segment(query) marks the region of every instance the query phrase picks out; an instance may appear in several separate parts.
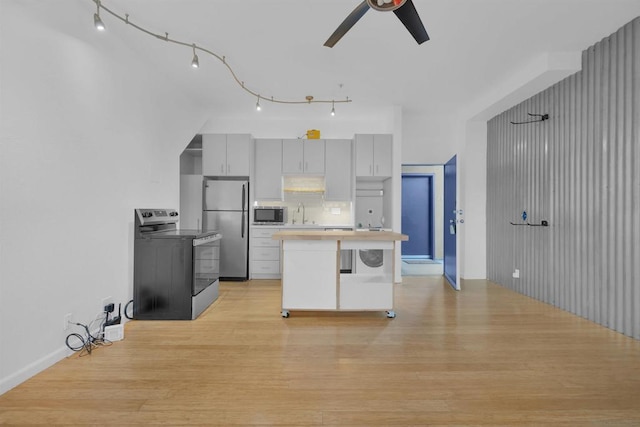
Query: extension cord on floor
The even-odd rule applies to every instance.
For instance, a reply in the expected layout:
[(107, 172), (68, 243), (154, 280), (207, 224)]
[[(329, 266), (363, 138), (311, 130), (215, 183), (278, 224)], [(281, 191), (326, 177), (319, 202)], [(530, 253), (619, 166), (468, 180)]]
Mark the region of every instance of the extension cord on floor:
[(104, 330), (104, 339), (112, 342), (117, 341), (124, 339), (124, 324), (118, 324), (116, 325), (106, 326)]

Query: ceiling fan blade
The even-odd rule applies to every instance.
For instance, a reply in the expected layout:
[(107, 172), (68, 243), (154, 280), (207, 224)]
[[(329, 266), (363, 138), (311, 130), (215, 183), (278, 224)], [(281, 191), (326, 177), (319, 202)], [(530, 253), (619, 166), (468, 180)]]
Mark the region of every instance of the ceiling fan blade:
[(356, 7), (346, 19), (345, 19), (324, 44), (324, 46), (333, 47), (355, 24), (369, 9), (369, 5), (368, 5), (366, 0), (364, 0), (361, 4)]
[(406, 0), (405, 4), (393, 11), (418, 43), (419, 44), (429, 40), (429, 37), (423, 24), (416, 10), (412, 0)]

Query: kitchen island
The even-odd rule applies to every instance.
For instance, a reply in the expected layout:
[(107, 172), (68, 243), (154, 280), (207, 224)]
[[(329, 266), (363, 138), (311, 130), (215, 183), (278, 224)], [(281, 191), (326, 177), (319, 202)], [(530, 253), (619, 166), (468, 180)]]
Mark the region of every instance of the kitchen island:
[[(396, 317), (393, 308), (393, 278), (395, 254), (395, 242), (408, 240), (408, 236), (390, 231), (304, 230), (292, 230), (275, 232), (271, 238), (282, 241), (282, 317), (289, 317), (289, 310), (386, 311), (388, 318)], [(358, 255), (371, 254), (378, 260), (373, 267), (362, 273), (356, 270), (355, 274), (340, 274), (340, 250), (355, 250)]]

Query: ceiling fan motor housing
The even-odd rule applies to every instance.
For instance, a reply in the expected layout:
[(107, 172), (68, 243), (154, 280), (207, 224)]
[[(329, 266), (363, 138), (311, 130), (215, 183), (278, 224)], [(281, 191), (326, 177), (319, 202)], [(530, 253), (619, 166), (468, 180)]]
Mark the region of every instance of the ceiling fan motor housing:
[(379, 11), (392, 11), (402, 6), (407, 0), (367, 0), (368, 5), (372, 8)]

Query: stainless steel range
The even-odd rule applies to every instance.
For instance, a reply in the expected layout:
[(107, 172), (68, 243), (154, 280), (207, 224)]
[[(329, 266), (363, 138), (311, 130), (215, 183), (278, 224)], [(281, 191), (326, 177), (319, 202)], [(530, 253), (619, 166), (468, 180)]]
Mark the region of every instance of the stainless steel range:
[(220, 247), (222, 235), (218, 231), (182, 230), (177, 228), (179, 213), (172, 209), (135, 209), (134, 268), (134, 284), (133, 315), (134, 319), (149, 320), (167, 320), (194, 319), (218, 298)]

